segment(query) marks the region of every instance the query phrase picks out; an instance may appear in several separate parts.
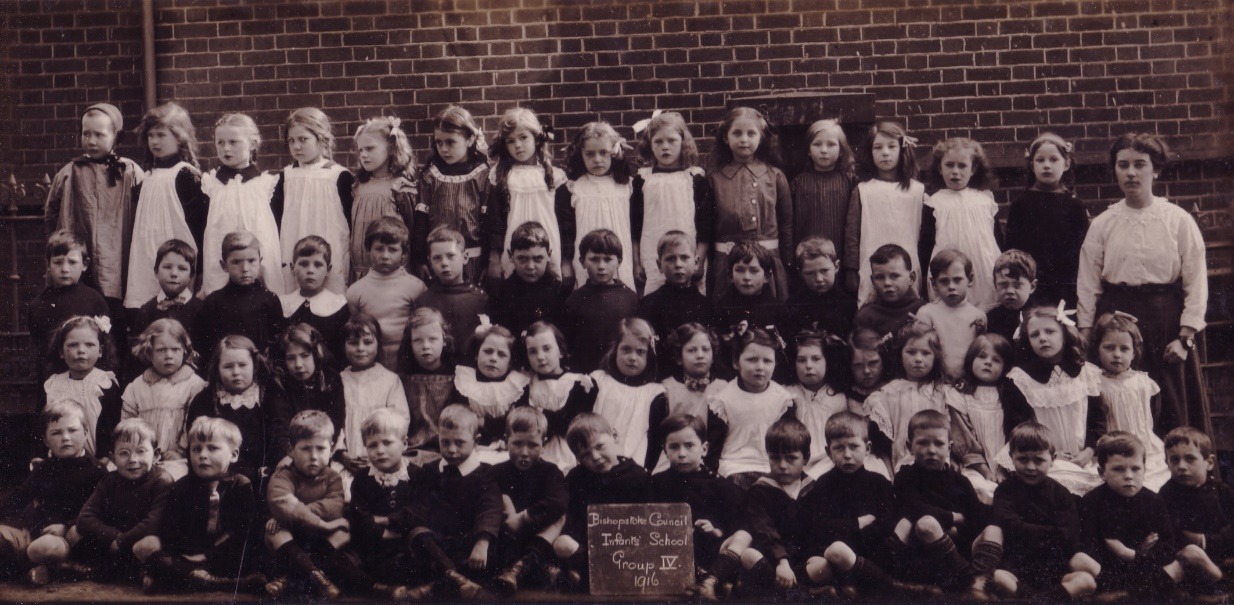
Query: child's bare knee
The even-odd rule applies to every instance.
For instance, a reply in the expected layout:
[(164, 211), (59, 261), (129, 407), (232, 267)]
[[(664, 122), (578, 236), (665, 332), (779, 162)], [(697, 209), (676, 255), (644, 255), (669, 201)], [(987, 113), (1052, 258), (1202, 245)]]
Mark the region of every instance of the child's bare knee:
[(721, 552), (730, 552), (739, 556), (749, 547), (752, 542), (752, 536), (744, 530), (738, 530), (722, 543), (720, 548)]
[(915, 523), (913, 528), (914, 536), (920, 541), (929, 543), (941, 539), (945, 534), (940, 523), (933, 517), (928, 515), (922, 517)]
[(1075, 572), (1084, 572), (1095, 578), (1099, 576), (1102, 568), (1100, 564), (1085, 553), (1081, 552), (1073, 556), (1069, 563), (1070, 569)]
[(1094, 593), (1097, 589), (1097, 585), (1095, 577), (1087, 572), (1083, 571), (1076, 571), (1066, 575), (1061, 582), (1064, 588), (1073, 599)]
[(52, 535), (44, 535), (32, 541), (27, 548), (26, 553), (30, 561), (36, 564), (43, 564), (63, 561), (69, 557), (70, 546), (64, 538)]
[(1018, 578), (1010, 572), (1002, 569), (997, 569), (993, 574), (990, 582), (992, 587), (1000, 596), (1007, 597), (1014, 596), (1018, 591)]
[(828, 546), (824, 552), (823, 557), (830, 563), (841, 569), (846, 570), (850, 569), (855, 565), (857, 555), (848, 545), (841, 541), (837, 541)]
[(75, 525), (70, 527), (68, 531), (65, 536), (65, 539), (71, 547), (76, 545), (82, 538)]
[(1001, 544), (1003, 544), (1004, 538), (1004, 534), (1001, 528), (996, 525), (988, 525), (982, 532), (978, 539), (980, 541), (986, 541)]
[(810, 580), (816, 583), (822, 583), (827, 581), (832, 575), (830, 563), (824, 557), (814, 556), (807, 560), (805, 568), (806, 574)]
[(742, 567), (747, 570), (751, 570), (758, 562), (764, 558), (763, 554), (757, 550), (752, 548), (747, 548), (740, 556)]
[(554, 552), (558, 558), (565, 559), (571, 557), (578, 551), (580, 545), (572, 537), (565, 535), (560, 535), (553, 543)]
[(140, 561), (144, 561), (157, 551), (161, 550), (161, 542), (157, 536), (147, 536), (133, 544), (132, 551), (135, 557)]

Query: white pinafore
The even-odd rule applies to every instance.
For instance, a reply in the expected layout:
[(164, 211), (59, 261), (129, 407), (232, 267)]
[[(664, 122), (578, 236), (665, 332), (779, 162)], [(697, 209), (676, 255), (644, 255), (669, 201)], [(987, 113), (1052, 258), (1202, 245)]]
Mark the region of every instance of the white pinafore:
[(857, 188), (860, 193), (861, 215), (858, 305), (863, 305), (873, 298), (873, 287), (870, 280), (871, 268), (868, 259), (879, 247), (888, 244), (896, 244), (907, 250), (919, 279), (913, 287), (920, 287), (922, 272), (917, 250), (920, 236), (921, 220), (925, 189), (921, 182), (913, 180), (907, 190), (900, 189), (899, 183), (873, 179), (858, 184)]
[[(518, 165), (512, 167), (506, 175), (506, 188), (509, 194), (508, 217), (502, 255), (503, 275), (507, 277), (513, 273), (514, 265), (508, 254), (512, 233), (522, 224), (533, 221), (540, 223), (547, 232), (552, 246), (551, 255), (551, 264), (560, 276), (561, 256), (561, 234), (555, 210), (555, 189), (566, 181), (565, 174), (559, 169), (553, 168), (553, 191), (546, 187), (544, 170), (542, 166)], [(496, 179), (496, 171), (490, 173), (492, 179)]]
[(695, 224), (694, 178), (703, 176), (704, 172), (699, 166), (673, 172), (654, 172), (652, 168), (647, 167), (639, 169), (639, 174), (643, 181), (643, 225), (640, 241), (640, 259), (646, 274), (644, 296), (651, 294), (667, 281), (659, 269), (657, 249), (659, 241), (668, 231), (677, 230), (684, 232), (692, 239), (697, 239)]
[(156, 168), (148, 172), (143, 179), (135, 217), (132, 242), (130, 248), (124, 304), (128, 308), (139, 308), (161, 291), (153, 268), (159, 247), (169, 239), (179, 239), (187, 243), (196, 251), (196, 242), (187, 224), (183, 207), (176, 190), (176, 178), (182, 169), (192, 167), (187, 162), (180, 162), (169, 168)]
[(350, 265), (350, 227), (348, 219), (344, 214), (337, 187), (339, 176), (347, 169), (323, 159), (320, 163), (303, 166), (288, 165), (283, 171), (284, 208), (281, 227), (281, 245), (284, 262), (283, 277), (285, 284), (296, 284), (291, 268), (294, 246), (300, 239), (308, 235), (317, 235), (329, 242), (333, 254), (332, 265), (325, 287), (340, 294), (345, 292)]
[(220, 266), (222, 241), (228, 233), (241, 230), (251, 232), (262, 245), (262, 277), (267, 289), (279, 296), (287, 291), (282, 268), (282, 256), (278, 228), (270, 204), (277, 177), (264, 171), (260, 176), (242, 182), (238, 176), (224, 184), (216, 178), (216, 169), (202, 176), (202, 190), (211, 200), (203, 241), (202, 298), (228, 284), (228, 275)]
[(577, 180), (566, 183), (572, 194), (571, 202), (575, 211), (576, 231), (575, 253), (573, 261), (577, 287), (581, 287), (587, 282), (588, 276), (582, 264), (582, 256), (578, 251), (578, 243), (590, 232), (597, 229), (608, 229), (614, 232), (621, 243), (623, 252), (616, 276), (631, 289), (635, 287), (634, 282), (630, 217), (630, 199), (632, 187), (631, 183), (617, 184), (611, 176), (598, 177), (586, 174)]

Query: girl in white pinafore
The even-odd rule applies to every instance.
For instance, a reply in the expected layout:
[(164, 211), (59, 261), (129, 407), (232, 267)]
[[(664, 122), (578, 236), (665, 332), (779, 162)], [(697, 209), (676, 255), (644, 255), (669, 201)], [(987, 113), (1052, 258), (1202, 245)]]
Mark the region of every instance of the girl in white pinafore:
[(577, 288), (586, 284), (587, 276), (577, 244), (590, 232), (597, 229), (609, 229), (616, 234), (622, 246), (622, 257), (616, 276), (631, 289), (635, 289), (633, 266), (638, 248), (632, 247), (630, 226), (629, 203), (631, 188), (628, 175), (626, 184), (618, 184), (612, 176), (595, 176), (586, 173), (574, 181), (569, 181), (566, 186), (571, 193), (571, 203), (575, 212), (576, 232), (575, 252), (573, 262)]
[(862, 172), (872, 177), (858, 184), (849, 205), (843, 261), (848, 288), (858, 292), (858, 306), (862, 305), (874, 298), (869, 258), (881, 245), (896, 244), (908, 252), (918, 279), (914, 286), (919, 288), (924, 273), (922, 263), (930, 259), (919, 259), (922, 212), (926, 198), (924, 184), (916, 179), (918, 171), (913, 149), (917, 140), (909, 136), (900, 124), (889, 121), (879, 121), (869, 130), (869, 143), (856, 154)]
[(662, 449), (658, 439), (650, 439), (651, 434), (668, 415), (668, 404), (663, 385), (656, 380), (655, 332), (646, 320), (636, 317), (623, 319), (618, 325), (616, 337), (602, 364), (602, 368), (590, 374), (597, 387), (594, 413), (604, 417), (617, 432), (619, 454), (629, 458), (650, 471), (655, 468)]
[(350, 222), (354, 178), (348, 170), (330, 160), (335, 145), (329, 118), (316, 108), (301, 108), (292, 112), (284, 126), (290, 153), (295, 162), (282, 171), (270, 204), (280, 223), (281, 252), (284, 262), (283, 278), (285, 284), (296, 284), (291, 265), (295, 244), (308, 234), (322, 237), (331, 245), (331, 268), (324, 287), (339, 294), (345, 293), (350, 267)]
[[(935, 146), (933, 153), (934, 160), (931, 169), (931, 178), (942, 187), (926, 201), (927, 210), (923, 218), (923, 237), (934, 242), (930, 257), (945, 249), (954, 249), (964, 253), (972, 261), (973, 269), (968, 297), (971, 303), (983, 310), (991, 309), (996, 303), (993, 281), (993, 267), (1001, 252), (996, 235), (998, 206), (988, 188), (993, 178), (988, 161), (980, 144), (968, 138), (951, 138)], [(930, 288), (930, 300), (936, 300), (939, 296)], [(961, 169), (954, 166), (965, 163), (969, 168)], [(922, 259), (927, 265), (930, 259)]]
[[(639, 137), (639, 154), (650, 164), (638, 170), (633, 182), (631, 208), (633, 233), (640, 241), (638, 261), (645, 276), (644, 297), (664, 286), (666, 280), (659, 267), (658, 246), (660, 239), (671, 230), (682, 231), (696, 242), (697, 270), (699, 276), (704, 274), (708, 248), (712, 242), (714, 202), (710, 186), (704, 170), (698, 166), (698, 149), (694, 138), (680, 113), (656, 110), (650, 119), (641, 120), (634, 125), (634, 131)], [(699, 290), (705, 292), (706, 279), (698, 279)]]
[(200, 238), (204, 220), (204, 201), (201, 194), (200, 173), (195, 153), (196, 142), (195, 131), (187, 112), (173, 102), (148, 111), (137, 131), (139, 142), (144, 146), (146, 165), (150, 167), (142, 182), (134, 220), (123, 303), (126, 308), (138, 308), (157, 295), (160, 289), (154, 269), (158, 248), (169, 239), (180, 239), (200, 252)]
[(573, 233), (573, 225), (562, 225), (562, 218), (557, 211), (557, 191), (567, 180), (564, 171), (552, 166), (548, 143), (554, 139), (552, 130), (542, 125), (533, 110), (516, 106), (503, 114), (497, 135), (490, 144), (490, 155), (495, 163), (489, 175), (491, 185), (484, 220), (484, 230), (490, 240), (489, 278), (498, 281), (513, 274), (514, 266), (508, 254), (512, 233), (525, 222), (537, 222), (547, 231), (551, 245), (549, 269), (568, 283), (572, 278), (572, 267), (562, 267), (562, 232)]
[(202, 191), (211, 200), (203, 241), (202, 284), (200, 296), (204, 297), (227, 284), (229, 277), (220, 264), (222, 241), (229, 232), (249, 231), (262, 243), (262, 277), (267, 289), (279, 296), (287, 291), (283, 278), (279, 231), (270, 203), (278, 178), (257, 168), (252, 162), (252, 155), (260, 145), (261, 139), (256, 125), (249, 116), (242, 114), (226, 114), (216, 123), (215, 140), (222, 167), (212, 170), (202, 177)]

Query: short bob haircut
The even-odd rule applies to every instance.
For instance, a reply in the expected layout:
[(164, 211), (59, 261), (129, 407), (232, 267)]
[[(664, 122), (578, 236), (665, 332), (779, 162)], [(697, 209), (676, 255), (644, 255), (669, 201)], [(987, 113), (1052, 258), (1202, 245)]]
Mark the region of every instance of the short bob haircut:
[(147, 443), (154, 447), (156, 438), (154, 430), (148, 422), (140, 418), (134, 417), (121, 420), (112, 432), (112, 443), (114, 452), (115, 445), (122, 441), (136, 444)]
[(1013, 455), (1017, 452), (1031, 452), (1048, 451), (1052, 458), (1056, 452), (1051, 433), (1048, 427), (1034, 421), (1025, 421), (1016, 426), (1011, 432), (1007, 441), (1010, 451)]
[(1142, 441), (1135, 435), (1129, 432), (1118, 430), (1114, 430), (1101, 437), (1096, 446), (1095, 455), (1099, 468), (1103, 469), (1111, 457), (1117, 455), (1132, 458), (1138, 458), (1142, 463), (1146, 457), (1146, 451)]
[(366, 229), (364, 236), (364, 250), (369, 250), (376, 241), (387, 245), (399, 244), (405, 255), (408, 251), (410, 234), (407, 227), (402, 220), (388, 216), (372, 221)]
[(90, 261), (90, 251), (87, 242), (71, 229), (61, 229), (52, 233), (48, 238), (46, 246), (46, 260), (50, 261), (53, 257), (67, 255), (73, 250), (79, 250), (87, 267)]
[(518, 406), (509, 411), (506, 417), (506, 438), (515, 433), (526, 432), (533, 432), (539, 434), (542, 438), (546, 438), (548, 426), (547, 419), (541, 410), (532, 406)]
[(333, 423), (327, 414), (320, 410), (303, 410), (292, 417), (289, 423), (288, 430), (289, 441), (293, 448), (299, 441), (321, 437), (333, 441), (334, 431)]
[(851, 411), (843, 410), (832, 415), (824, 425), (824, 435), (828, 446), (835, 440), (849, 438), (855, 438), (865, 441), (869, 441), (868, 428), (868, 420)]
[(469, 435), (474, 435), (480, 431), (480, 419), (476, 412), (466, 405), (452, 404), (445, 407), (440, 414), (439, 423), (441, 430), (463, 430)]
[(907, 441), (911, 444), (917, 431), (936, 429), (943, 429), (950, 430), (950, 419), (949, 415), (939, 411), (931, 409), (926, 409), (915, 413), (910, 419), (908, 429)]
[(599, 435), (612, 435), (615, 439), (618, 433), (603, 416), (593, 413), (581, 413), (569, 424), (566, 435), (567, 446), (576, 456)]
[(408, 436), (409, 422), (408, 417), (392, 408), (383, 407), (376, 410), (367, 416), (361, 424), (361, 437), (366, 441), (374, 435), (393, 435), (400, 439), (404, 439)]
[(169, 254), (176, 254), (182, 257), (189, 267), (189, 276), (195, 275), (198, 255), (196, 250), (189, 244), (182, 240), (173, 238), (166, 241), (159, 246), (156, 253), (155, 260), (154, 269), (156, 273), (165, 256)]
[(769, 427), (764, 438), (765, 448), (769, 455), (778, 454), (800, 453), (808, 463), (811, 451), (811, 436), (806, 426), (795, 418), (789, 417), (778, 420)]
[(993, 276), (996, 280), (1004, 272), (1009, 279), (1016, 280), (1023, 278), (1031, 282), (1037, 281), (1037, 263), (1030, 254), (1018, 249), (1010, 249), (1001, 253), (996, 259), (993, 270)]
[(615, 256), (619, 262), (624, 260), (622, 243), (616, 233), (608, 229), (596, 229), (586, 234), (578, 244), (579, 261), (585, 260), (586, 256), (591, 253)]
[(221, 440), (228, 444), (233, 450), (238, 452), (243, 442), (243, 437), (238, 427), (228, 420), (216, 417), (201, 416), (196, 418), (186, 434), (186, 440), (190, 445), (195, 442), (205, 442), (217, 439)]
[(701, 442), (706, 442), (707, 436), (706, 423), (704, 419), (694, 415), (682, 413), (668, 415), (659, 425), (660, 434), (666, 438), (673, 433), (688, 429), (692, 430)]

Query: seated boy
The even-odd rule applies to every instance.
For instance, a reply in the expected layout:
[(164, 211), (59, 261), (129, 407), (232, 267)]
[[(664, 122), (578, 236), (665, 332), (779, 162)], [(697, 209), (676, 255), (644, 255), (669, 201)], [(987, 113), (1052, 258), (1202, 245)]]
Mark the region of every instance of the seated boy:
[[(971, 482), (950, 465), (950, 419), (947, 414), (934, 410), (923, 410), (910, 417), (907, 439), (914, 463), (905, 465), (896, 473), (894, 484), (897, 523), (886, 544), (900, 576), (911, 581), (938, 585), (946, 589), (958, 588), (971, 579), (973, 597), (982, 596), (986, 578), (997, 566), (1002, 556), (1002, 534), (997, 526), (987, 526), (988, 506), (980, 502)], [(972, 565), (966, 557), (971, 543)]]
[(588, 505), (611, 504), (631, 504), (647, 502), (649, 476), (640, 463), (618, 455), (619, 447), (616, 432), (604, 417), (593, 413), (580, 413), (571, 422), (566, 433), (566, 443), (580, 464), (567, 473), (566, 482), (570, 499), (563, 532), (553, 544), (556, 555), (567, 564), (569, 572), (561, 577), (568, 589), (587, 581), (588, 556), (586, 513)]
[(825, 584), (838, 576), (842, 584), (854, 583), (863, 592), (883, 595), (928, 596), (935, 593), (926, 586), (900, 583), (887, 574), (874, 560), (895, 523), (892, 485), (884, 476), (866, 469), (865, 460), (870, 453), (867, 421), (855, 413), (843, 411), (830, 416), (824, 428), (827, 454), (835, 466), (819, 477), (810, 493), (802, 499), (802, 506), (809, 518), (808, 557), (805, 570), (810, 580), (817, 584)]
[(294, 415), (288, 428), (291, 445), (291, 465), (277, 469), (269, 480), (266, 499), (272, 517), (266, 524), (265, 543), (275, 557), (274, 563), (282, 574), (266, 585), (268, 596), (278, 599), (288, 592), (290, 579), (308, 582), (318, 597), (337, 599), (342, 593), (334, 583), (335, 579), (350, 591), (395, 600), (405, 597), (406, 587), (376, 583), (343, 548), (350, 542), (349, 522), (344, 518), (344, 495), (341, 477), (328, 465), (333, 447), (334, 425), (324, 411), (307, 410)]
[(351, 315), (345, 296), (325, 287), (332, 267), (332, 249), (328, 241), (319, 236), (309, 235), (299, 240), (293, 248), (291, 270), (296, 282), (295, 289), (279, 296), (286, 326), (292, 326), (304, 323), (316, 328), (331, 355), (334, 369), (340, 370), (347, 365), (344, 347), (344, 328)]
[(73, 547), (73, 557), (102, 573), (93, 575), (111, 579), (138, 579), (142, 557), (135, 557), (135, 545), (148, 536), (154, 536), (163, 521), (168, 497), (173, 481), (168, 473), (153, 464), (158, 455), (153, 427), (140, 418), (129, 418), (120, 422), (113, 431), (112, 458), (117, 468), (102, 479), (79, 513), (76, 524), (68, 533), (68, 540)]
[(823, 331), (842, 339), (847, 339), (851, 331), (853, 317), (857, 311), (856, 297), (837, 285), (836, 281), (840, 267), (840, 260), (833, 242), (821, 236), (813, 236), (802, 241), (796, 247), (796, 260), (797, 274), (793, 289), (785, 304), (785, 334), (796, 334), (805, 329)]
[(1048, 429), (1041, 424), (1030, 421), (1016, 426), (1009, 435), (1008, 444), (1015, 473), (998, 485), (993, 498), (993, 523), (1003, 531), (1005, 542), (1005, 557), (994, 574), (990, 586), (1002, 597), (1043, 595), (1051, 602), (1073, 601), (1092, 593), (1096, 588), (1095, 580), (1087, 572), (1069, 572), (1068, 563), (1079, 549), (1080, 523), (1075, 499), (1068, 490), (1048, 475), (1056, 453)]
[(1211, 440), (1206, 434), (1192, 427), (1185, 426), (1173, 429), (1165, 437), (1166, 460), (1172, 476), (1161, 489), (1159, 493), (1180, 534), (1179, 538), (1183, 542), (1197, 545), (1207, 553), (1212, 560), (1219, 562), (1234, 556), (1234, 488), (1222, 481), (1212, 480), (1209, 475), (1216, 465), (1216, 461)]
[[(10, 494), (0, 507), (0, 567), (25, 572), (29, 581), (38, 587), (50, 582), (50, 567), (64, 562), (70, 555), (70, 545), (67, 539), (80, 511), (99, 483), (107, 474), (107, 469), (94, 458), (85, 454), (87, 431), (81, 406), (69, 401), (56, 401), (48, 404), (40, 414), (39, 421), (43, 428), (43, 441), (50, 453), (49, 457), (36, 463), (28, 477)], [(23, 513), (27, 514), (23, 523), (14, 519)]]
[(222, 258), (220, 262), (229, 277), (228, 284), (207, 296), (198, 315), (192, 338), (202, 359), (210, 359), (214, 348), (223, 337), (229, 335), (241, 335), (250, 339), (263, 352), (279, 333), (284, 325), (282, 307), (277, 296), (266, 288), (261, 279), (262, 244), (251, 232), (238, 231), (226, 234), (221, 245)]
[[(423, 485), (421, 468), (406, 463), (403, 454), (407, 441), (408, 417), (392, 408), (379, 408), (362, 421), (360, 431), (369, 464), (358, 467), (351, 486), (351, 500), (347, 510), (353, 549), (359, 556), (364, 566), (378, 581), (396, 583), (415, 576), (415, 565), (406, 549), (406, 534), (411, 528), (407, 509), (419, 487)], [(407, 592), (410, 599), (419, 600), (428, 596), (430, 586), (422, 585)]]
[(431, 566), (435, 576), (444, 578), (444, 586), (466, 599), (490, 599), (482, 587), (458, 570), (465, 569), (471, 574), (482, 575), (489, 570), (490, 546), (497, 537), (502, 521), (502, 504), (500, 491), (493, 479), (491, 467), (479, 461), (474, 454), (480, 423), (479, 416), (468, 407), (456, 404), (445, 407), (440, 414), (438, 442), (441, 460), (424, 467), (418, 488), (407, 513), (410, 550), (421, 566)]
[(853, 328), (871, 328), (880, 338), (887, 334), (897, 334), (902, 327), (912, 321), (912, 315), (925, 304), (914, 288), (917, 278), (909, 253), (896, 244), (888, 244), (879, 248), (870, 256), (871, 276), (875, 297), (858, 310), (853, 322)]
[[(734, 581), (740, 570), (740, 554), (750, 545), (752, 538), (745, 529), (744, 494), (733, 482), (721, 477), (702, 463), (708, 452), (707, 427), (702, 418), (686, 414), (672, 414), (660, 423), (658, 431), (664, 438), (663, 450), (670, 469), (651, 476), (649, 493), (653, 502), (689, 504), (694, 522), (694, 552), (699, 581), (695, 592), (705, 600), (716, 600), (718, 587)], [(672, 274), (665, 270), (669, 285), (673, 280)]]
[(807, 555), (808, 523), (812, 515), (804, 507), (807, 497), (815, 488), (815, 482), (804, 471), (811, 453), (811, 437), (806, 427), (795, 418), (785, 417), (772, 424), (765, 435), (765, 446), (770, 462), (770, 472), (756, 481), (746, 493), (746, 526), (753, 539), (752, 546), (741, 553), (741, 562), (750, 581), (749, 587), (757, 591), (775, 588), (782, 592), (797, 588), (807, 576), (805, 567)]
[(562, 571), (552, 550), (552, 543), (560, 534), (565, 522), (565, 514), (569, 500), (564, 476), (556, 465), (541, 459), (542, 448), (547, 438), (548, 420), (540, 409), (528, 405), (512, 408), (506, 417), (505, 442), (511, 459), (494, 466), (493, 475), (502, 493), (504, 520), (497, 550), (506, 566), (494, 579), (501, 596), (512, 596), (524, 580), (536, 575), (551, 587), (556, 583)]
[[(1020, 327), (1024, 310), (1031, 308), (1030, 301), (1036, 302), (1034, 295), (1037, 287), (1037, 264), (1030, 254), (1017, 249), (1004, 251), (996, 260), (993, 271), (993, 277), (998, 305), (987, 311), (987, 332), (1001, 335), (1010, 342), (1015, 342), (1014, 335)], [(1059, 301), (1040, 301), (1044, 304), (1054, 305)]]
[(464, 268), (468, 260), (463, 235), (457, 231), (446, 227), (438, 227), (428, 234), (429, 267), (434, 277), (427, 290), (417, 301), (417, 306), (426, 306), (439, 310), (450, 326), (454, 338), (455, 350), (466, 351), (470, 340), (480, 322), (479, 316), (487, 312), (489, 301), (486, 292), (465, 280)]
[(260, 567), (256, 559), (261, 530), (256, 496), (249, 480), (230, 468), (238, 460), (242, 438), (239, 428), (228, 420), (212, 417), (198, 417), (187, 431), (189, 473), (174, 483), (169, 494), (163, 521), (156, 536), (143, 539), (134, 546), (134, 553), (145, 561), (146, 575), (143, 579), (143, 587), (147, 593), (157, 592), (160, 587), (175, 589), (264, 591), (266, 580), (264, 575), (254, 572)]
[(601, 360), (610, 347), (619, 321), (636, 314), (639, 298), (630, 286), (618, 280), (617, 271), (623, 257), (622, 243), (615, 233), (607, 229), (598, 229), (585, 235), (579, 243), (579, 253), (588, 276), (587, 282), (569, 295), (565, 302), (562, 328), (568, 338), (568, 347), (572, 355), (571, 370), (587, 374), (600, 368)]
[(165, 318), (174, 319), (190, 329), (196, 325), (196, 320), (204, 301), (193, 295), (192, 287), (194, 283), (198, 255), (196, 251), (190, 244), (178, 239), (171, 239), (161, 244), (156, 253), (154, 270), (161, 291), (140, 307), (129, 327), (129, 349), (135, 346), (140, 335), (154, 321)]
[(1149, 490), (1143, 489), (1146, 450), (1137, 436), (1123, 431), (1109, 431), (1096, 445), (1096, 459), (1104, 483), (1086, 494), (1080, 501), (1081, 551), (1071, 561), (1071, 570), (1087, 572), (1096, 579), (1098, 588), (1104, 591), (1133, 592), (1140, 598), (1153, 599), (1170, 595), (1189, 574), (1201, 582), (1215, 583), (1222, 578), (1222, 572), (1198, 545), (1189, 544), (1179, 549), (1172, 520), (1161, 497)]
[(539, 222), (529, 221), (517, 227), (512, 234), (508, 253), (514, 265), (514, 273), (504, 279), (496, 289), (490, 314), (495, 324), (505, 326), (515, 335), (520, 334), (535, 322), (540, 321), (560, 325), (565, 301), (574, 283), (563, 284), (561, 277), (548, 269), (551, 256), (551, 244), (547, 231)]
[(696, 245), (692, 238), (682, 231), (674, 230), (666, 233), (658, 242), (657, 255), (659, 268), (666, 282), (639, 302), (638, 314), (649, 322), (658, 337), (664, 341), (674, 329), (686, 323), (695, 322), (710, 327), (714, 324), (714, 313), (710, 300), (701, 293), (692, 281), (697, 268)]

